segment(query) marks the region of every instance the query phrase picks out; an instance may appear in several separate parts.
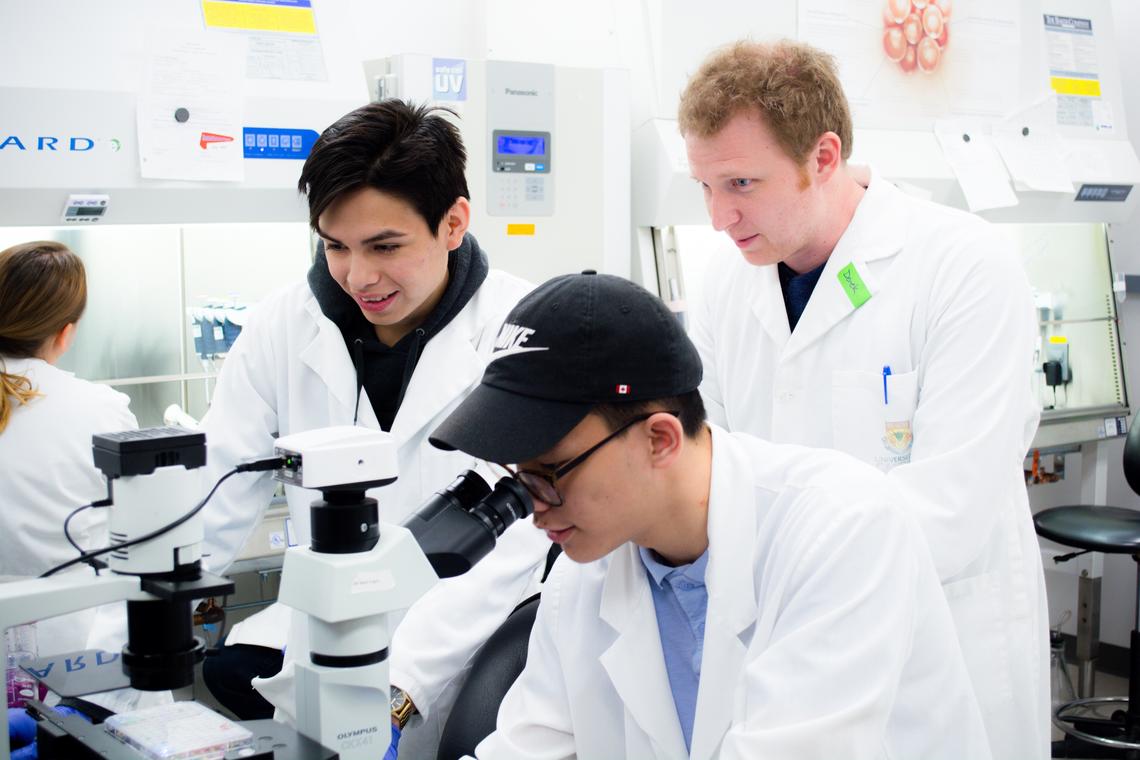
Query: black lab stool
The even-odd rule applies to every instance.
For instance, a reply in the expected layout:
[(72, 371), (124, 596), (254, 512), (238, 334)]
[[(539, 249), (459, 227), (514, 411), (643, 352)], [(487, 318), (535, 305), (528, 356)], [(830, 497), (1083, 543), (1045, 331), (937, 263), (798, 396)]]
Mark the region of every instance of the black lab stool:
[[(1094, 506), (1064, 506), (1041, 511), (1033, 517), (1037, 534), (1050, 540), (1086, 551), (1129, 554), (1137, 564), (1137, 601), (1130, 641), (1129, 684), (1128, 697), (1081, 698), (1054, 708), (1053, 724), (1070, 736), (1113, 751), (1109, 753), (1096, 753), (1101, 757), (1122, 757), (1131, 760), (1140, 760), (1140, 511), (1116, 507)], [(1133, 424), (1125, 444), (1123, 459), (1124, 474), (1132, 490), (1140, 494), (1140, 424)], [(1121, 707), (1110, 720), (1077, 716), (1086, 707), (1110, 707), (1114, 704)]]

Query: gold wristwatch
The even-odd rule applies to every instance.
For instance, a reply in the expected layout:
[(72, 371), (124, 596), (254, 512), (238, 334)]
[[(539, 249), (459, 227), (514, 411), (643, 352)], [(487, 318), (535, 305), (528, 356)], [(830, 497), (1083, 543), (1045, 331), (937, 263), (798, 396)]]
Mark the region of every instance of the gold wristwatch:
[(390, 705), (392, 720), (396, 722), (400, 730), (402, 731), (413, 714), (417, 711), (415, 706), (408, 694), (400, 689), (393, 687)]

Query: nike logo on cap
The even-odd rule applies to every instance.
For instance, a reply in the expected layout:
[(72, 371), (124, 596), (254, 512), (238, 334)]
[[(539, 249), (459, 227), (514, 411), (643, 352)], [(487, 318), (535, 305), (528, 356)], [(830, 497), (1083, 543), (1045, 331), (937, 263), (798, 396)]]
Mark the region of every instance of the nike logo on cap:
[(491, 361), (497, 360), (511, 355), (539, 351), (548, 351), (549, 347), (533, 347), (524, 345), (534, 333), (534, 329), (524, 327), (508, 323), (504, 323), (495, 341)]

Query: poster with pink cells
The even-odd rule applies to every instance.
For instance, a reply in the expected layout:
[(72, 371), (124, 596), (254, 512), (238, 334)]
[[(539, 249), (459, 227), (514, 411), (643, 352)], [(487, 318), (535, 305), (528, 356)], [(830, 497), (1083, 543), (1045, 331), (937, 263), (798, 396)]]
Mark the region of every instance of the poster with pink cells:
[(903, 72), (910, 73), (916, 71), (930, 73), (936, 70), (949, 43), (953, 0), (886, 0), (883, 12), (883, 52), (890, 61), (897, 63)]

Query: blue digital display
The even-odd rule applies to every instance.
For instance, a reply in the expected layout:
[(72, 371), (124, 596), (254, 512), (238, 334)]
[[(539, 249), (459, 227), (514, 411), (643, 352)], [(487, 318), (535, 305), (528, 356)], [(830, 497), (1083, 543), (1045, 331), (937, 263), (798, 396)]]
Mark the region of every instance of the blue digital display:
[(289, 129), (254, 127), (243, 127), (243, 135), (244, 159), (284, 159), (303, 160), (307, 158), (318, 136), (315, 131), (307, 129)]
[(508, 155), (530, 155), (541, 156), (546, 154), (546, 141), (544, 137), (511, 135), (498, 135), (497, 140), (497, 153)]
[(1073, 200), (1080, 201), (1098, 201), (1121, 202), (1126, 201), (1132, 189), (1132, 185), (1124, 185), (1082, 184)]

